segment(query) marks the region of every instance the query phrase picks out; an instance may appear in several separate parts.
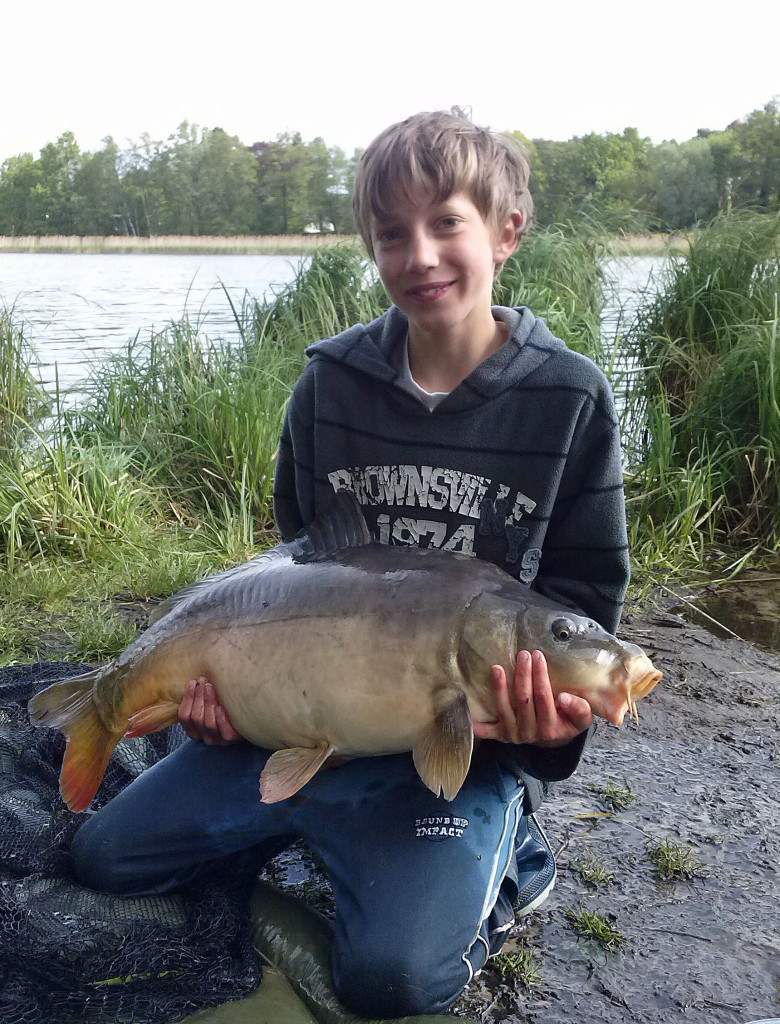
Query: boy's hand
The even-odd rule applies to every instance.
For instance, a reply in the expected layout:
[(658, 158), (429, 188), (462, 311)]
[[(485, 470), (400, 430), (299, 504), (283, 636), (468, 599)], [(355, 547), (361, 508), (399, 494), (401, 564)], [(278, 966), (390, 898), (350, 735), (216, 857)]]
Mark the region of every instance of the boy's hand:
[(576, 695), (561, 693), (556, 700), (552, 690), (546, 660), (542, 652), (519, 651), (513, 685), (508, 684), (505, 670), (500, 666), (494, 665), (491, 670), (498, 720), (492, 723), (474, 723), (474, 735), (482, 739), (492, 739), (515, 744), (526, 743), (551, 747), (564, 745), (592, 724), (593, 715), (587, 700)]
[(234, 729), (226, 710), (220, 703), (214, 685), (202, 677), (188, 681), (183, 699), (178, 712), (179, 720), (188, 736), (193, 739), (201, 741), (208, 745), (227, 745), (242, 741), (243, 737)]

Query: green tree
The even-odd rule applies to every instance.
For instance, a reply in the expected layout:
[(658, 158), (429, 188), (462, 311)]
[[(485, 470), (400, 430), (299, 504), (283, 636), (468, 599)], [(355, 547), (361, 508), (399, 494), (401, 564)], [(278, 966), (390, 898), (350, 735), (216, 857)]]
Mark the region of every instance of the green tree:
[(108, 235), (116, 232), (126, 233), (125, 219), (122, 215), (123, 204), (122, 187), (117, 167), (118, 151), (116, 144), (110, 136), (104, 140), (104, 148), (96, 153), (84, 153), (73, 177), (73, 208), (74, 228), (78, 234)]
[(161, 233), (161, 228), (165, 203), (165, 194), (162, 178), (165, 146), (162, 142), (152, 140), (146, 132), (139, 141), (119, 154), (119, 173), (122, 184), (122, 210), (127, 234), (149, 236)]
[(37, 233), (44, 235), (75, 233), (74, 179), (81, 163), (81, 153), (72, 132), (64, 132), (55, 143), (48, 143), (41, 151), (39, 161), (39, 179), (33, 191), (34, 220), (37, 225)]
[(780, 209), (780, 110), (776, 99), (765, 105), (763, 109), (754, 111), (746, 117), (729, 125), (725, 134), (730, 135), (733, 141), (731, 175), (736, 200), (743, 205), (749, 205), (763, 213)]
[(257, 185), (260, 208), (260, 229), (262, 233), (273, 234), (299, 233), (303, 231), (309, 221), (309, 206), (308, 183), (312, 172), (310, 155), (300, 133), (281, 133), (273, 143), (257, 143), (252, 148), (257, 160)]
[(0, 235), (18, 235), (35, 234), (39, 232), (34, 197), (40, 182), (40, 166), (30, 152), (6, 159), (0, 168)]
[(575, 217), (584, 192), (584, 184), (576, 139), (565, 142), (540, 139), (534, 139), (533, 144), (537, 157), (531, 165), (530, 189), (534, 200), (537, 220), (542, 225), (565, 222)]
[(711, 218), (718, 212), (719, 190), (715, 164), (709, 139), (701, 135), (681, 144), (671, 141), (652, 148), (648, 156), (650, 187), (650, 208), (660, 226), (669, 230), (680, 229)]

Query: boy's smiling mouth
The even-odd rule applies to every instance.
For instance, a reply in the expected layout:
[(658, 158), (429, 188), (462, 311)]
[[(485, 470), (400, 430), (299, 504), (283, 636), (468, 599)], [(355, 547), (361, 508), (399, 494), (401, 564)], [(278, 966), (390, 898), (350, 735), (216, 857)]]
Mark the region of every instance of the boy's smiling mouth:
[(406, 290), (406, 294), (419, 301), (430, 301), (436, 299), (451, 287), (456, 282), (452, 281), (442, 281), (414, 286)]

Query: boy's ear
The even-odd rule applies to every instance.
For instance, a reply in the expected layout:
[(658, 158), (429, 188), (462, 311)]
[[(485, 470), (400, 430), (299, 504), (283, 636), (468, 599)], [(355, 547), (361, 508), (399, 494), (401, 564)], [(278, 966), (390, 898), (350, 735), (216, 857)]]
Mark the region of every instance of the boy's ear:
[(523, 224), (523, 214), (517, 210), (513, 210), (503, 223), (499, 225), (496, 238), (496, 244), (494, 248), (494, 262), (502, 263), (511, 256), (517, 247), (519, 238), (519, 233)]

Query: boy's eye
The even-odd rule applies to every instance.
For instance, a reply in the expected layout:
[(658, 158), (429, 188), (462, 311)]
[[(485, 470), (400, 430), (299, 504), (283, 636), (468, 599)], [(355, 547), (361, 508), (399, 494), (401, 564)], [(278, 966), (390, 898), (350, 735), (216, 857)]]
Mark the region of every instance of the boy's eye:
[(397, 240), (400, 236), (400, 230), (393, 228), (384, 228), (376, 232), (376, 237), (379, 242), (389, 242)]
[(460, 218), (453, 215), (442, 218), (442, 225), (446, 228), (452, 228), (457, 226), (460, 222)]

